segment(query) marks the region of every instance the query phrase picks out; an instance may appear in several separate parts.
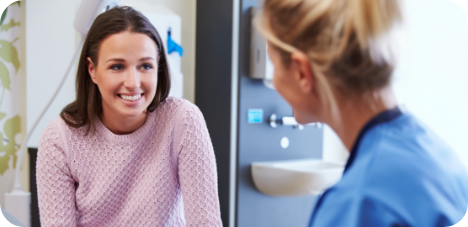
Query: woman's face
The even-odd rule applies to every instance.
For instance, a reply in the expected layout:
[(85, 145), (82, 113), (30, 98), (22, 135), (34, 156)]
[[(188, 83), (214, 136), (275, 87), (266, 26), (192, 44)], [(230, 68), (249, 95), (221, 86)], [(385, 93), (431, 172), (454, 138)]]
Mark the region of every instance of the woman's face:
[(102, 104), (104, 116), (109, 114), (124, 117), (137, 117), (144, 113), (154, 98), (157, 86), (158, 58), (157, 47), (154, 41), (148, 35), (126, 31), (112, 35), (103, 40), (99, 48), (98, 55), (98, 65), (93, 64), (88, 56), (88, 69), (93, 82), (98, 85), (102, 98)]
[[(320, 102), (314, 89), (315, 83), (310, 64), (307, 57), (301, 53), (295, 53), (291, 54), (291, 63), (287, 66), (284, 64), (279, 51), (274, 48), (268, 48), (268, 54), (274, 66), (273, 84), (278, 93), (292, 106), (297, 123), (304, 124), (320, 121), (319, 112), (320, 106)], [(269, 46), (272, 47), (272, 46), (269, 42)]]

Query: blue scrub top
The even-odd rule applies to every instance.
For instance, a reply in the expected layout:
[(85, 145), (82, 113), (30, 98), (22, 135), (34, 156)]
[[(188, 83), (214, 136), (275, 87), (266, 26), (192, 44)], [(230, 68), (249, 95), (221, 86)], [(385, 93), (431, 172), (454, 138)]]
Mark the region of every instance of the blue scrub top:
[(452, 226), (461, 220), (467, 210), (468, 202), (468, 177), (465, 167), (454, 153), (439, 137), (420, 121), (409, 113), (402, 113), (398, 107), (384, 112), (375, 117), (364, 127), (355, 143), (348, 161), (341, 181), (323, 193), (316, 205), (309, 224), (310, 227), (347, 227), (376, 226), (380, 227), (393, 226)]

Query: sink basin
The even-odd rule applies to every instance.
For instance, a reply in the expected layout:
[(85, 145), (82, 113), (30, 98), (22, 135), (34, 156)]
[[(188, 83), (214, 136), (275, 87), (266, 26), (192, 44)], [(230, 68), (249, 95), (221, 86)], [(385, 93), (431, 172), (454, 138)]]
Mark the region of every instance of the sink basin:
[(272, 196), (295, 196), (318, 195), (336, 183), (341, 179), (345, 164), (336, 162), (327, 161), (316, 159), (303, 159), (299, 160), (280, 161), (266, 162), (254, 162), (251, 166), (251, 170), (254, 183), (257, 189), (263, 193)]

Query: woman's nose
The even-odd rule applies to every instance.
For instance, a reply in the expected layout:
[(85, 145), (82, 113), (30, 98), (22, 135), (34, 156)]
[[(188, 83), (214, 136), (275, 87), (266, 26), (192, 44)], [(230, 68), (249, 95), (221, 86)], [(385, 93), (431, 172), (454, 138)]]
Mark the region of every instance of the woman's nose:
[(130, 90), (134, 90), (138, 88), (139, 88), (141, 83), (140, 76), (137, 70), (133, 69), (134, 70), (129, 70), (127, 74), (124, 82), (124, 86), (128, 88)]

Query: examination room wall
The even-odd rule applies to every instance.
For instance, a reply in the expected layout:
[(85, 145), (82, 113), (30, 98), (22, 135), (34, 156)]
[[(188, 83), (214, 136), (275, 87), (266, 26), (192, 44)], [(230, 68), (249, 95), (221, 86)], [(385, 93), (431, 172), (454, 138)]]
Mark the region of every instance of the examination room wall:
[(401, 62), (396, 71), (393, 85), (399, 102), (410, 111), (423, 121), (457, 152), (462, 161), (468, 166), (468, 81), (468, 20), (465, 11), (456, 3), (446, 0), (406, 0), (407, 18), (407, 30), (408, 36), (406, 50), (403, 52)]

